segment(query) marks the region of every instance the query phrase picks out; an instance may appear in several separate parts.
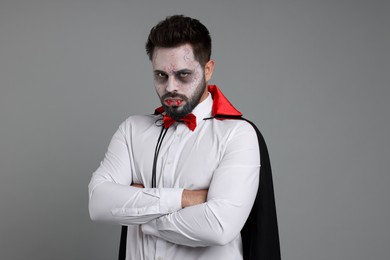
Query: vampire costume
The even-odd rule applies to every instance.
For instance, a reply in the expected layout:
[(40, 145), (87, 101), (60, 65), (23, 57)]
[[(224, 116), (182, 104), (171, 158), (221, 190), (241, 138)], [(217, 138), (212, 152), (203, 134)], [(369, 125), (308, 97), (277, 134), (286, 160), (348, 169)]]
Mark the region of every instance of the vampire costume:
[[(210, 85), (208, 89), (212, 96), (213, 100), (212, 117), (203, 120), (244, 120), (251, 124), (255, 130), (257, 135), (260, 152), (260, 172), (259, 185), (255, 201), (249, 216), (241, 232), (243, 247), (243, 260), (281, 260), (277, 219), (271, 167), (268, 150), (264, 139), (258, 128), (250, 121), (242, 117), (241, 113), (233, 107), (233, 106), (215, 85)], [(119, 255), (119, 260), (124, 260), (126, 257), (126, 248), (127, 226), (122, 226)], [(154, 112), (158, 114), (164, 113), (161, 107)]]

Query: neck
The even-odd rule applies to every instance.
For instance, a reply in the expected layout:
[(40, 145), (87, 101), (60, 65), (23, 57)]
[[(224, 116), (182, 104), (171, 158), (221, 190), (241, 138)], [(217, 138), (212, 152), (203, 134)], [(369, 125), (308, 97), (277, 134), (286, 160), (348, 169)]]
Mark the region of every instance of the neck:
[[(209, 91), (208, 92), (208, 88), (206, 87), (200, 99), (198, 104), (202, 102), (207, 99)], [(207, 84), (205, 85), (207, 86)]]

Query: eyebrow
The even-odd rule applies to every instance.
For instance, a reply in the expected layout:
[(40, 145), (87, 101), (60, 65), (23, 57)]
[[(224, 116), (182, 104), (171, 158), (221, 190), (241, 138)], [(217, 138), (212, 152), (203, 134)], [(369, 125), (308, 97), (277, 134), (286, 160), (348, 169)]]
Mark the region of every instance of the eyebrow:
[[(173, 74), (177, 75), (181, 73), (193, 73), (193, 70), (189, 69), (180, 69), (182, 70), (174, 71), (173, 70)], [(154, 70), (154, 73), (157, 73), (168, 74), (168, 73), (162, 70)]]

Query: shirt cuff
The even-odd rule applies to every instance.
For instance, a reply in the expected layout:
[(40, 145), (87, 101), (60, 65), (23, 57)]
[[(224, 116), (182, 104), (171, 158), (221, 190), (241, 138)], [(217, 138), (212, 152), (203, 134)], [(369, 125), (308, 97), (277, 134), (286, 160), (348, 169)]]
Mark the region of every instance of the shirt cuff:
[(164, 188), (160, 190), (160, 212), (165, 213), (170, 213), (175, 212), (181, 209), (182, 209), (182, 194), (184, 189), (182, 188)]
[(159, 236), (159, 232), (157, 228), (157, 220), (155, 219), (141, 225), (141, 229), (143, 233), (143, 234), (148, 235)]

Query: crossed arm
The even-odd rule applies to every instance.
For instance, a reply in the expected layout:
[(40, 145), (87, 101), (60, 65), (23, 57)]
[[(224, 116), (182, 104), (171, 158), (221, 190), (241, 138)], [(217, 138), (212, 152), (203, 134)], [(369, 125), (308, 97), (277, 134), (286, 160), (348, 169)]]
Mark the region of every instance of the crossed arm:
[(228, 243), (238, 235), (248, 216), (257, 191), (259, 174), (259, 158), (257, 142), (253, 142), (254, 137), (256, 141), (255, 133), (249, 130), (242, 131), (240, 136), (231, 141), (231, 146), (226, 151), (224, 157), (218, 168), (214, 171), (212, 180), (208, 189), (200, 190), (194, 190), (175, 188), (146, 188), (141, 184), (133, 183), (128, 174), (131, 170), (131, 161), (123, 130), (119, 129), (112, 139), (105, 157), (100, 167), (94, 174), (89, 185), (89, 200), (90, 215), (93, 220), (103, 221), (125, 225), (141, 225), (142, 232), (147, 235), (153, 235), (174, 243), (189, 246), (199, 246), (222, 245)]
[[(208, 189), (194, 190), (192, 190), (184, 189), (182, 194), (181, 203), (182, 208), (186, 208), (187, 207), (192, 206), (206, 202), (207, 198)], [(131, 186), (138, 188), (145, 188), (142, 184), (138, 184), (134, 183)]]

